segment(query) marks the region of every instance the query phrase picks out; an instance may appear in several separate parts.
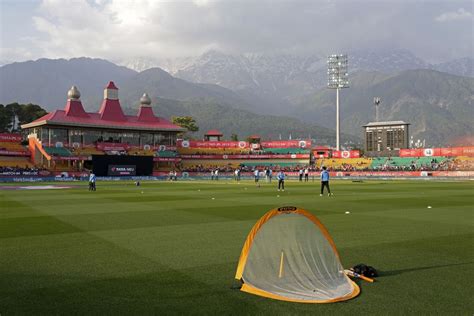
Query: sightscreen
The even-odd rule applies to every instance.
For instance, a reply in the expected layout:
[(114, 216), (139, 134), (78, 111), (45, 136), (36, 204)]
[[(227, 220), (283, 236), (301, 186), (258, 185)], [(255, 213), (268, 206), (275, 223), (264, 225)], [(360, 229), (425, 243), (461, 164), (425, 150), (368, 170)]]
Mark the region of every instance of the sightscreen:
[(136, 175), (136, 165), (108, 165), (108, 175), (111, 176), (132, 176)]
[(93, 172), (98, 176), (148, 176), (152, 175), (153, 169), (153, 156), (126, 156), (104, 155), (92, 155)]

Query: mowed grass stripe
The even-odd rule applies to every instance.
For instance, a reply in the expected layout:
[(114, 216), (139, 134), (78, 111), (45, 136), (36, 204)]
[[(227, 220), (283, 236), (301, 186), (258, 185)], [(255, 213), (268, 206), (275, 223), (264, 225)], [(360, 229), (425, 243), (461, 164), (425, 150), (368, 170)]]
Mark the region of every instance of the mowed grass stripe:
[[(0, 282), (0, 309), (6, 313), (55, 314), (59, 313), (100, 314), (123, 313), (158, 314), (178, 313), (185, 314), (361, 314), (465, 314), (473, 310), (468, 289), (472, 288), (470, 274), (473, 250), (472, 210), (474, 182), (445, 183), (413, 181), (366, 181), (359, 183), (336, 181), (331, 183), (335, 198), (319, 197), (318, 184), (290, 181), (284, 194), (276, 191), (276, 184), (264, 184), (258, 189), (250, 180), (239, 184), (191, 182), (184, 183), (146, 182), (139, 188), (129, 183), (98, 183), (98, 192), (87, 192), (86, 188), (40, 192), (7, 191), (8, 200), (18, 201), (3, 216), (13, 216), (16, 208), (20, 217), (29, 212), (56, 220), (79, 231), (61, 232), (63, 228), (50, 220), (43, 222), (12, 222), (4, 227), (16, 226), (15, 237), (0, 239), (0, 272), (4, 277)], [(376, 266), (383, 273), (376, 284), (361, 283), (362, 293), (358, 298), (344, 303), (321, 305), (292, 304), (258, 297), (229, 289), (244, 240), (256, 220), (272, 207), (295, 204), (307, 209), (319, 217), (332, 234), (345, 267), (362, 262)], [(43, 234), (36, 227), (45, 226), (44, 232), (57, 230), (58, 234)], [(424, 198), (431, 199), (433, 208), (428, 210), (424, 204)], [(48, 200), (60, 199), (62, 203), (46, 204)], [(140, 200), (141, 190), (150, 200)], [(156, 200), (161, 195), (171, 200)], [(194, 197), (180, 200), (181, 196)]]

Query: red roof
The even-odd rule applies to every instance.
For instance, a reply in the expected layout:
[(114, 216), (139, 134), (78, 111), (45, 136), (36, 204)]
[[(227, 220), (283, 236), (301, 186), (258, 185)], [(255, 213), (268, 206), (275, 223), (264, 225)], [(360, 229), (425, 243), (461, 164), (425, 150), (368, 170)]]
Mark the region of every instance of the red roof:
[(218, 130), (217, 130), (213, 129), (215, 130), (210, 130), (204, 135), (207, 136), (223, 136), (223, 134)]
[(102, 103), (101, 107), (99, 111), (100, 117), (101, 120), (112, 121), (126, 121), (125, 115), (124, 114), (121, 108), (119, 100), (104, 99)]
[(138, 121), (145, 122), (157, 122), (158, 120), (158, 118), (154, 115), (152, 107), (145, 106), (141, 106), (138, 113), (137, 118), (138, 116)]
[(109, 81), (108, 86), (107, 84), (106, 89), (111, 89), (118, 90), (118, 89), (115, 85), (113, 81)]
[[(20, 126), (23, 128), (28, 128), (47, 124), (103, 128), (129, 129), (142, 130), (140, 129), (153, 130), (185, 131), (184, 129), (176, 125), (165, 119), (155, 116), (151, 107), (143, 106), (140, 109), (137, 116), (129, 115), (125, 115), (122, 110), (119, 100), (111, 99), (104, 99), (98, 113), (89, 113), (85, 112), (80, 100), (68, 100), (64, 110), (57, 110), (46, 115), (30, 123)], [(105, 89), (118, 89), (111, 80)]]
[(85, 111), (80, 100), (70, 100), (70, 98), (67, 102), (64, 110), (67, 116), (83, 117), (85, 118), (90, 116), (85, 112)]
[(165, 130), (180, 131), (185, 130), (163, 118), (154, 116), (153, 112), (151, 107), (141, 107), (137, 116), (129, 115), (124, 115), (118, 100), (111, 100), (107, 99), (103, 101), (101, 108), (98, 113), (85, 113), (80, 100), (68, 100), (64, 110), (56, 110), (45, 115), (30, 123), (22, 125), (22, 128), (28, 128), (47, 124), (106, 128), (131, 129)]
[(124, 121), (103, 120), (99, 113), (88, 113), (88, 117), (81, 117), (67, 116), (65, 110), (56, 110), (56, 111), (49, 113), (42, 117), (30, 123), (21, 126), (23, 128), (27, 128), (47, 124), (59, 125), (80, 126), (105, 128), (132, 129), (148, 129), (182, 131), (182, 128), (173, 124), (164, 118), (154, 117), (157, 119), (153, 121), (145, 121), (139, 120), (139, 117), (130, 115), (124, 115)]

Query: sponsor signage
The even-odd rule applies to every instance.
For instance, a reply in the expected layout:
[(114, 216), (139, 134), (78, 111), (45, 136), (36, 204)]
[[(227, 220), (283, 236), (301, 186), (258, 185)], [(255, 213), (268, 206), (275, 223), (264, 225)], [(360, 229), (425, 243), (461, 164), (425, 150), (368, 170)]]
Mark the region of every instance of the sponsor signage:
[(155, 157), (154, 156), (153, 161), (158, 162), (177, 162), (181, 161), (181, 158), (171, 157)]
[(406, 149), (400, 149), (399, 154), (400, 157), (420, 157), (443, 156), (447, 157), (452, 156), (474, 156), (474, 146), (469, 147), (460, 147), (438, 148), (428, 148)]
[(260, 143), (262, 148), (308, 148), (308, 150), (311, 146), (311, 140), (289, 140), (285, 141), (263, 141)]
[(11, 156), (29, 156), (30, 154), (30, 153), (25, 151), (21, 152), (16, 151), (0, 150), (0, 155)]
[(335, 158), (359, 158), (360, 156), (360, 152), (357, 150), (351, 150), (349, 151), (333, 151), (332, 153), (332, 157)]
[(68, 161), (83, 160), (92, 160), (88, 158), (90, 157), (81, 156), (83, 157), (75, 156), (52, 156), (52, 159), (55, 160), (64, 160)]
[(108, 168), (108, 176), (132, 176), (136, 175), (136, 165), (109, 165)]
[(248, 142), (244, 141), (200, 141), (182, 140), (178, 140), (177, 143), (177, 147), (180, 148), (242, 148), (242, 149), (250, 147)]
[(280, 155), (276, 154), (249, 155), (191, 155), (181, 154), (180, 157), (184, 159), (309, 159), (310, 154), (284, 154)]
[(41, 170), (43, 171), (6, 171), (0, 172), (0, 176), (46, 176), (50, 175), (50, 172), (45, 170)]
[(97, 143), (97, 149), (105, 151), (120, 151), (127, 150), (131, 147), (128, 144), (118, 143), (100, 142), (102, 143)]
[(22, 137), (21, 134), (2, 133), (1, 133), (0, 134), (0, 142), (20, 142), (22, 141)]

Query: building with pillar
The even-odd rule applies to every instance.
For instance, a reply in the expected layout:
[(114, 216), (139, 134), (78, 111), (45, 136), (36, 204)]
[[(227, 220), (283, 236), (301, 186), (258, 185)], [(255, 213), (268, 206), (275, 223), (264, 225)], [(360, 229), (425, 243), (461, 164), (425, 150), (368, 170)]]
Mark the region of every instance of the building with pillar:
[(91, 169), (92, 157), (98, 155), (110, 155), (153, 156), (154, 169), (158, 169), (161, 163), (169, 164), (175, 162), (172, 156), (166, 155), (160, 159), (160, 152), (176, 151), (176, 134), (185, 130), (163, 118), (155, 116), (151, 104), (151, 100), (145, 92), (140, 100), (140, 106), (136, 115), (124, 115), (119, 99), (118, 89), (111, 80), (104, 90), (104, 97), (98, 112), (86, 112), (81, 102), (79, 89), (74, 86), (67, 92), (67, 101), (64, 109), (51, 112), (33, 122), (20, 126), (28, 132), (29, 144), (32, 162), (39, 166), (69, 170), (79, 170), (85, 167)]

